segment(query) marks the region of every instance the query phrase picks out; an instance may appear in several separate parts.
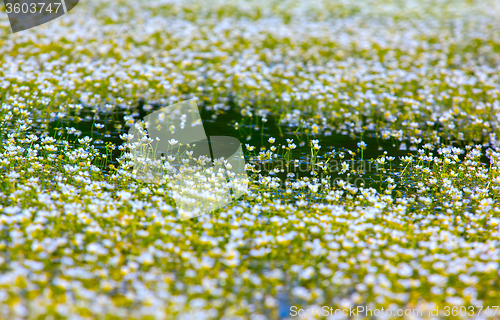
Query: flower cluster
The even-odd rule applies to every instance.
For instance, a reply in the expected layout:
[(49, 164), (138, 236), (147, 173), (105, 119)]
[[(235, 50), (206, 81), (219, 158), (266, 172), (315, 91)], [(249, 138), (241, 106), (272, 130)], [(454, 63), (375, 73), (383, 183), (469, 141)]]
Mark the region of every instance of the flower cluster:
[[(11, 34), (6, 22), (0, 22), (0, 244), (0, 319), (277, 319), (293, 305), (305, 308), (318, 306), (431, 309), (437, 306), (495, 306), (500, 300), (500, 227), (499, 72), (497, 7), (493, 1), (371, 1), (361, 4), (338, 1), (147, 1), (97, 1), (83, 3), (62, 18), (21, 33)], [(128, 131), (140, 118), (166, 105), (194, 98), (209, 117), (204, 124), (208, 127), (220, 118), (227, 122), (218, 129), (235, 132), (242, 137), (250, 183), (247, 190), (232, 189), (244, 195), (213, 213), (182, 221), (178, 214), (191, 214), (197, 208), (177, 208), (176, 197), (200, 197), (210, 204), (218, 203), (226, 190), (230, 164), (224, 158), (203, 174), (187, 164), (204, 165), (206, 159), (193, 157), (189, 148), (181, 156), (137, 157), (133, 149), (156, 141), (144, 134), (140, 140)], [(170, 172), (153, 182), (137, 178), (137, 162)], [(215, 193), (198, 193), (197, 184), (215, 186)], [(180, 187), (171, 178), (181, 171), (187, 175)], [(165, 141), (172, 148), (184, 148), (179, 138)], [(159, 114), (159, 126), (169, 115)]]

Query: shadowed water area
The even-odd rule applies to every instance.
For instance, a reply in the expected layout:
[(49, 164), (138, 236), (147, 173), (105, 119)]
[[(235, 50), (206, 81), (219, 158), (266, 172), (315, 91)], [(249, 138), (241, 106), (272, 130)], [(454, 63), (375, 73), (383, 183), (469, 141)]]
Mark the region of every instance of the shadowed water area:
[[(301, 128), (278, 122), (278, 116), (269, 113), (263, 121), (261, 116), (244, 117), (230, 101), (225, 108), (214, 108), (214, 106), (197, 103), (207, 136), (227, 136), (237, 138), (243, 145), (255, 146), (252, 153), (244, 147), (245, 161), (253, 165), (264, 176), (278, 177), (281, 181), (296, 181), (301, 177), (312, 177), (311, 172), (317, 162), (325, 162), (329, 172), (319, 170), (316, 178), (329, 179), (333, 183), (336, 178), (341, 178), (357, 186), (371, 186), (379, 190), (381, 175), (374, 160), (385, 153), (396, 159), (386, 164), (387, 171), (384, 176), (397, 174), (401, 167), (399, 157), (408, 155), (409, 150), (400, 150), (401, 142), (394, 139), (384, 140), (379, 138), (373, 133), (367, 133), (361, 138), (330, 130), (327, 134), (323, 133), (314, 135)], [(132, 123), (142, 119), (149, 114), (165, 106), (167, 104), (155, 102), (147, 102), (141, 99), (134, 106), (116, 106), (112, 108), (97, 108), (85, 106), (79, 111), (72, 109), (63, 117), (53, 117), (50, 122), (50, 134), (54, 136), (66, 135), (65, 127), (72, 128), (82, 132), (79, 136), (71, 135), (66, 139), (78, 145), (78, 139), (87, 136), (93, 138), (93, 143), (102, 153), (106, 153), (106, 144), (110, 142), (118, 147), (125, 142), (119, 137), (128, 131)], [(291, 139), (296, 147), (285, 159), (279, 148), (274, 152), (280, 155), (272, 161), (266, 160), (258, 160), (259, 150), (268, 151), (271, 146), (268, 138), (275, 138), (274, 146), (287, 145)], [(109, 164), (114, 164), (123, 151), (117, 148), (110, 152), (106, 164), (97, 165), (106, 175)], [(348, 175), (339, 173), (341, 165), (345, 160), (354, 171)], [(312, 139), (317, 139), (321, 148), (313, 158), (310, 144)], [(361, 151), (357, 144), (363, 140), (367, 145), (363, 152), (363, 159), (361, 159)], [(349, 150), (356, 152), (354, 156), (349, 155)], [(292, 178), (288, 173), (294, 173)], [(281, 169), (276, 173), (275, 168)], [(343, 153), (344, 157), (338, 157)]]

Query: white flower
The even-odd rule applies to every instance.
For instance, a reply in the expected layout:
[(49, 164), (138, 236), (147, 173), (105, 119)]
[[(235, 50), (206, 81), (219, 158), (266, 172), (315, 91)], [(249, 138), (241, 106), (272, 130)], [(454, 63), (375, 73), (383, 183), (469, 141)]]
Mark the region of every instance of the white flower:
[(121, 199), (125, 201), (126, 201), (132, 198), (132, 194), (126, 191), (122, 190), (123, 191), (120, 191), (116, 193), (120, 198)]

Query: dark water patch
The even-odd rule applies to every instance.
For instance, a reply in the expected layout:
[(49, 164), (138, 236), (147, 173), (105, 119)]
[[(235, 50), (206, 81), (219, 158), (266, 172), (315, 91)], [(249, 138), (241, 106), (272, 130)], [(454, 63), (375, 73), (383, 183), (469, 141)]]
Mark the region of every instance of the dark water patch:
[[(278, 122), (278, 116), (267, 114), (264, 119), (256, 115), (244, 118), (230, 99), (225, 107), (214, 110), (214, 107), (200, 103), (199, 109), (205, 131), (207, 136), (227, 136), (236, 138), (244, 145), (256, 147), (254, 152), (244, 151), (246, 162), (258, 166), (261, 175), (279, 178), (282, 184), (279, 189), (284, 190), (287, 182), (292, 183), (303, 177), (320, 180), (327, 179), (332, 185), (340, 178), (357, 186), (372, 187), (379, 189), (382, 181), (398, 172), (400, 167), (400, 157), (408, 155), (408, 150), (400, 150), (400, 142), (392, 140), (381, 140), (376, 133), (365, 133), (362, 139), (356, 138), (337, 132), (331, 132), (327, 134), (309, 135), (304, 131)], [(65, 117), (50, 119), (50, 134), (58, 138), (62, 137), (78, 146), (78, 140), (85, 136), (91, 137), (95, 147), (108, 156), (105, 163), (98, 165), (105, 174), (109, 171), (109, 164), (115, 164), (124, 151), (120, 149), (124, 142), (120, 135), (127, 133), (131, 124), (166, 105), (159, 102), (148, 102), (140, 98), (135, 106), (112, 106), (112, 108), (101, 108), (85, 107), (78, 111), (69, 112)], [(269, 151), (271, 146), (288, 145), (291, 140), (296, 147), (287, 158), (283, 156), (283, 150), (276, 150), (280, 155), (272, 161), (263, 161), (257, 160), (260, 151)], [(382, 174), (374, 159), (385, 154), (395, 158), (386, 165), (387, 171)], [(311, 151), (311, 141), (315, 139), (319, 140), (320, 149), (314, 156)], [(362, 140), (368, 146), (363, 151), (363, 160), (358, 144)], [(349, 165), (349, 171), (341, 174), (343, 161)], [(79, 134), (68, 134), (67, 128), (75, 128)], [(321, 162), (328, 167), (326, 171), (317, 166)], [(275, 138), (274, 144), (268, 142), (269, 138)], [(356, 153), (353, 157), (349, 151)], [(116, 147), (110, 148), (109, 143)], [(312, 174), (315, 170), (317, 175)]]

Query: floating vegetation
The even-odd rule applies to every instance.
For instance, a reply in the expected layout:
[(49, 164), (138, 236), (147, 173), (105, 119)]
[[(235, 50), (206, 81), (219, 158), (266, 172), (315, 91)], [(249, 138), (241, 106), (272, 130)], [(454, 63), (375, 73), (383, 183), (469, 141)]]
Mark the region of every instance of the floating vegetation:
[[(340, 1), (146, 1), (97, 1), (82, 3), (63, 17), (33, 29), (11, 35), (4, 13), (0, 31), (0, 319), (278, 319), (292, 316), (292, 308), (308, 310), (330, 308), (415, 309), (422, 311), (422, 318), (430, 318), (430, 310), (463, 307), (488, 318), (499, 318), (493, 311), (500, 300), (499, 264), (500, 251), (499, 96), (499, 13), (495, 1), (366, 1), (354, 4)], [(135, 179), (129, 131), (135, 122), (162, 108), (196, 98), (206, 135), (232, 137), (240, 140), (250, 184), (243, 196), (207, 215), (181, 221), (169, 181), (151, 183)], [(479, 314), (477, 306), (491, 307)]]

